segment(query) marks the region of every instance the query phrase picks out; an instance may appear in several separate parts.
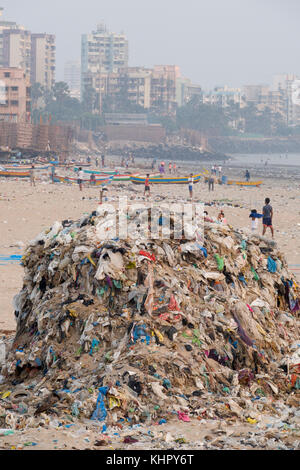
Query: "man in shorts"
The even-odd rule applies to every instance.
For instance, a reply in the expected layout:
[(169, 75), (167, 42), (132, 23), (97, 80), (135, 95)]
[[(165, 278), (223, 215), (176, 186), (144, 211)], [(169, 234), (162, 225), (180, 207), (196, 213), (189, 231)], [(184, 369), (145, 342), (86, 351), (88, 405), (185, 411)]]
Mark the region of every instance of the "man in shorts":
[(81, 167), (80, 166), (78, 173), (78, 182), (77, 180), (79, 187), (80, 191), (82, 191), (82, 186), (84, 175), (84, 173)]
[(150, 195), (150, 176), (151, 175), (147, 174), (145, 182), (145, 186), (144, 195), (145, 196), (148, 198)]
[(265, 205), (263, 208), (263, 235), (265, 235), (267, 228), (270, 228), (272, 235), (273, 240), (274, 238), (274, 231), (272, 223), (273, 215), (273, 209), (271, 205), (270, 204), (270, 200), (271, 199), (267, 198), (265, 200)]

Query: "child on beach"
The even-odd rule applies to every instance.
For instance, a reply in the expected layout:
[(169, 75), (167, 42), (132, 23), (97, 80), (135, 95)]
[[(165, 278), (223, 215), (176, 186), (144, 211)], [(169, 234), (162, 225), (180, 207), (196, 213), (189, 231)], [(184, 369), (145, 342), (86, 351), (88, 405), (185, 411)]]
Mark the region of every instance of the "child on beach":
[(188, 183), (189, 187), (190, 199), (193, 200), (193, 186), (194, 182), (193, 173), (191, 173), (189, 178)]
[(263, 217), (263, 215), (258, 213), (256, 209), (252, 209), (254, 210), (251, 210), (251, 214), (250, 214), (249, 218), (251, 218), (251, 231), (255, 233), (258, 227), (258, 219)]

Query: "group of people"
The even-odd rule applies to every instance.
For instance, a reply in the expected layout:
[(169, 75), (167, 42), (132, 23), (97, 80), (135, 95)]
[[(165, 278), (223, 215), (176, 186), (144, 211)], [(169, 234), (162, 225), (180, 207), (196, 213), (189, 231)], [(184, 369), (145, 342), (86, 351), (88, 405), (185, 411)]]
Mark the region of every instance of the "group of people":
[(121, 162), (121, 167), (126, 167), (127, 170), (129, 167), (130, 162), (133, 166), (135, 163), (135, 159), (133, 154), (131, 154), (125, 158), (124, 156), (122, 157)]
[(217, 176), (218, 174), (219, 178), (222, 174), (222, 166), (213, 165), (211, 169), (211, 174)]

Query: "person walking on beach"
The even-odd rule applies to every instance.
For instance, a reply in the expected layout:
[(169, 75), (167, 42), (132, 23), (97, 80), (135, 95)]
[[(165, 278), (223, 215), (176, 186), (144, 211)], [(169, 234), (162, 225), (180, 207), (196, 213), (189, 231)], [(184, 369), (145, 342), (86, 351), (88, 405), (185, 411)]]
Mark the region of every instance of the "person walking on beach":
[(30, 185), (35, 187), (36, 186), (35, 181), (35, 168), (33, 164), (30, 171)]
[(189, 192), (191, 201), (193, 200), (193, 186), (194, 182), (193, 173), (191, 173), (188, 181), (189, 188)]
[(55, 165), (52, 165), (51, 170), (51, 179), (52, 183), (54, 183), (55, 171)]
[(173, 166), (173, 172), (175, 175), (176, 171), (176, 163), (174, 163)]
[(270, 228), (272, 235), (273, 240), (274, 238), (274, 231), (272, 222), (273, 218), (273, 209), (271, 205), (270, 204), (270, 200), (271, 199), (267, 198), (265, 200), (265, 205), (263, 208), (263, 234), (261, 235), (265, 235), (267, 228)]
[(93, 172), (90, 176), (90, 184), (91, 186), (95, 186), (96, 184), (96, 178), (94, 173)]
[(209, 189), (209, 191), (214, 191), (214, 184), (215, 180), (213, 174), (211, 174), (208, 181)]
[(82, 191), (82, 186), (84, 177), (84, 173), (81, 167), (80, 166), (78, 173), (78, 182), (77, 180), (79, 187), (80, 191)]
[(249, 182), (250, 178), (250, 174), (248, 170), (246, 170), (245, 177), (247, 182)]
[(102, 168), (106, 167), (105, 166), (105, 156), (103, 153), (101, 156), (102, 164)]
[(99, 205), (102, 205), (103, 203), (103, 199), (105, 192), (106, 194), (108, 190), (106, 186), (101, 186), (100, 191), (100, 200)]
[(145, 182), (145, 185), (144, 196), (148, 198), (150, 195), (150, 176), (151, 175), (147, 174)]
[(99, 161), (97, 157), (95, 161), (96, 167), (97, 169), (99, 165)]
[(172, 171), (172, 164), (173, 163), (169, 162), (169, 172), (171, 175)]

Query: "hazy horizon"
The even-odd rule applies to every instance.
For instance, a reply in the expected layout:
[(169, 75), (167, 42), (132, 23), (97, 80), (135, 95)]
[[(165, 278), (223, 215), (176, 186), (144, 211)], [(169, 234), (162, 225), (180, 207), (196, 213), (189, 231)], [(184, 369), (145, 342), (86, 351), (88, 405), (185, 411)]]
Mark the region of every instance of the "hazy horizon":
[(300, 65), (295, 64), (299, 54), (298, 21), (300, 10), (300, 4), (295, 0), (212, 0), (208, 1), (198, 0), (154, 0), (150, 3), (140, 0), (112, 0), (100, 2), (96, 0), (87, 0), (83, 3), (69, 0), (53, 0), (48, 4), (31, 0), (0, 0), (0, 6), (4, 7), (3, 19), (17, 22), (33, 32), (52, 33), (56, 35), (57, 55), (57, 80), (64, 80), (64, 62), (80, 59), (81, 49), (81, 34), (91, 32), (99, 22), (104, 22), (112, 32), (125, 32), (129, 41), (129, 65), (151, 67), (156, 64), (175, 64), (180, 66), (181, 74), (207, 89), (220, 85), (239, 87), (249, 84), (264, 83), (271, 84), (273, 75), (281, 73), (300, 73)]

